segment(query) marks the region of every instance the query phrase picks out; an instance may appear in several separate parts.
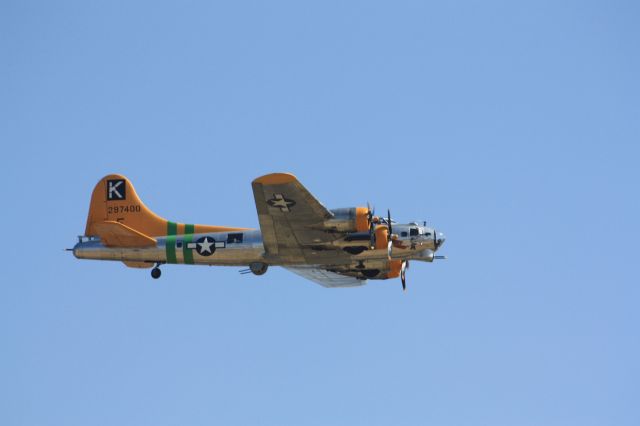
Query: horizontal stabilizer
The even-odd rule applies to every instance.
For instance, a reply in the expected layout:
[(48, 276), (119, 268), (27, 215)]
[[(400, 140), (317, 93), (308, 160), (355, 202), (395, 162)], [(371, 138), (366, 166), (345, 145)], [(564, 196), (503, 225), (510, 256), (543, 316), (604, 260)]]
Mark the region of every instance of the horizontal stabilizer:
[(149, 262), (128, 261), (127, 261), (123, 261), (123, 262), (127, 267), (134, 268), (150, 268), (154, 266), (154, 264)]
[(101, 222), (93, 222), (93, 228), (106, 247), (149, 247), (156, 246), (157, 241), (153, 238), (146, 235), (116, 221), (105, 221)]

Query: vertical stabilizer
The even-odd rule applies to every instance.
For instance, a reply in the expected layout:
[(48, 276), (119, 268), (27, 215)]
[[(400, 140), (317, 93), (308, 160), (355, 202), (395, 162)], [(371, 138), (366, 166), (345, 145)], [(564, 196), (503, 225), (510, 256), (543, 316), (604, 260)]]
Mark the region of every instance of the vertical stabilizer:
[(105, 222), (116, 222), (149, 236), (162, 236), (167, 234), (168, 221), (149, 210), (138, 196), (132, 184), (126, 177), (116, 174), (111, 174), (101, 179), (93, 190), (85, 232), (86, 236), (100, 236), (101, 224)]

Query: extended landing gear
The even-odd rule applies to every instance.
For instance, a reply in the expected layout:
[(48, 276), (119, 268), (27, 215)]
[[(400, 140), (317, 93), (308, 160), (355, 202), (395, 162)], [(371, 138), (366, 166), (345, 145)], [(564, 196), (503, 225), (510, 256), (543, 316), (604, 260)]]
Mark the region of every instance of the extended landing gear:
[(268, 268), (268, 264), (260, 262), (254, 262), (249, 264), (249, 268), (247, 269), (240, 270), (240, 273), (243, 274), (253, 273), (255, 275), (261, 275), (265, 274)]
[(161, 274), (161, 271), (159, 267), (161, 264), (162, 263), (157, 263), (155, 267), (151, 270), (151, 276), (153, 279), (157, 279), (160, 278)]

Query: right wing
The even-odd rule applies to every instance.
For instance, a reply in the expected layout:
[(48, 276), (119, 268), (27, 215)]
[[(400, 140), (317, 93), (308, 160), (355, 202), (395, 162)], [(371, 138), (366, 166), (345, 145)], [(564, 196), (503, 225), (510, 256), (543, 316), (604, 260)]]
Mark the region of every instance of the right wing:
[(352, 287), (365, 285), (368, 281), (365, 279), (359, 279), (355, 277), (347, 276), (343, 275), (323, 269), (319, 266), (286, 266), (285, 269), (314, 282), (328, 288), (343, 287)]

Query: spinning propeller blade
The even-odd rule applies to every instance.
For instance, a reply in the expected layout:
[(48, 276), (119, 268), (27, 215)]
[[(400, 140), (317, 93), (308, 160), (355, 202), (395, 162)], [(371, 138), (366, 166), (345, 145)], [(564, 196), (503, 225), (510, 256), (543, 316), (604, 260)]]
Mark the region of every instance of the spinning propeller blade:
[(375, 232), (374, 217), (375, 207), (371, 208), (369, 202), (367, 202), (369, 228), (370, 242), (370, 248), (376, 247), (375, 246)]
[(401, 275), (400, 273), (403, 291), (406, 291), (406, 271), (409, 267), (409, 262), (408, 260), (402, 262), (401, 271)]

